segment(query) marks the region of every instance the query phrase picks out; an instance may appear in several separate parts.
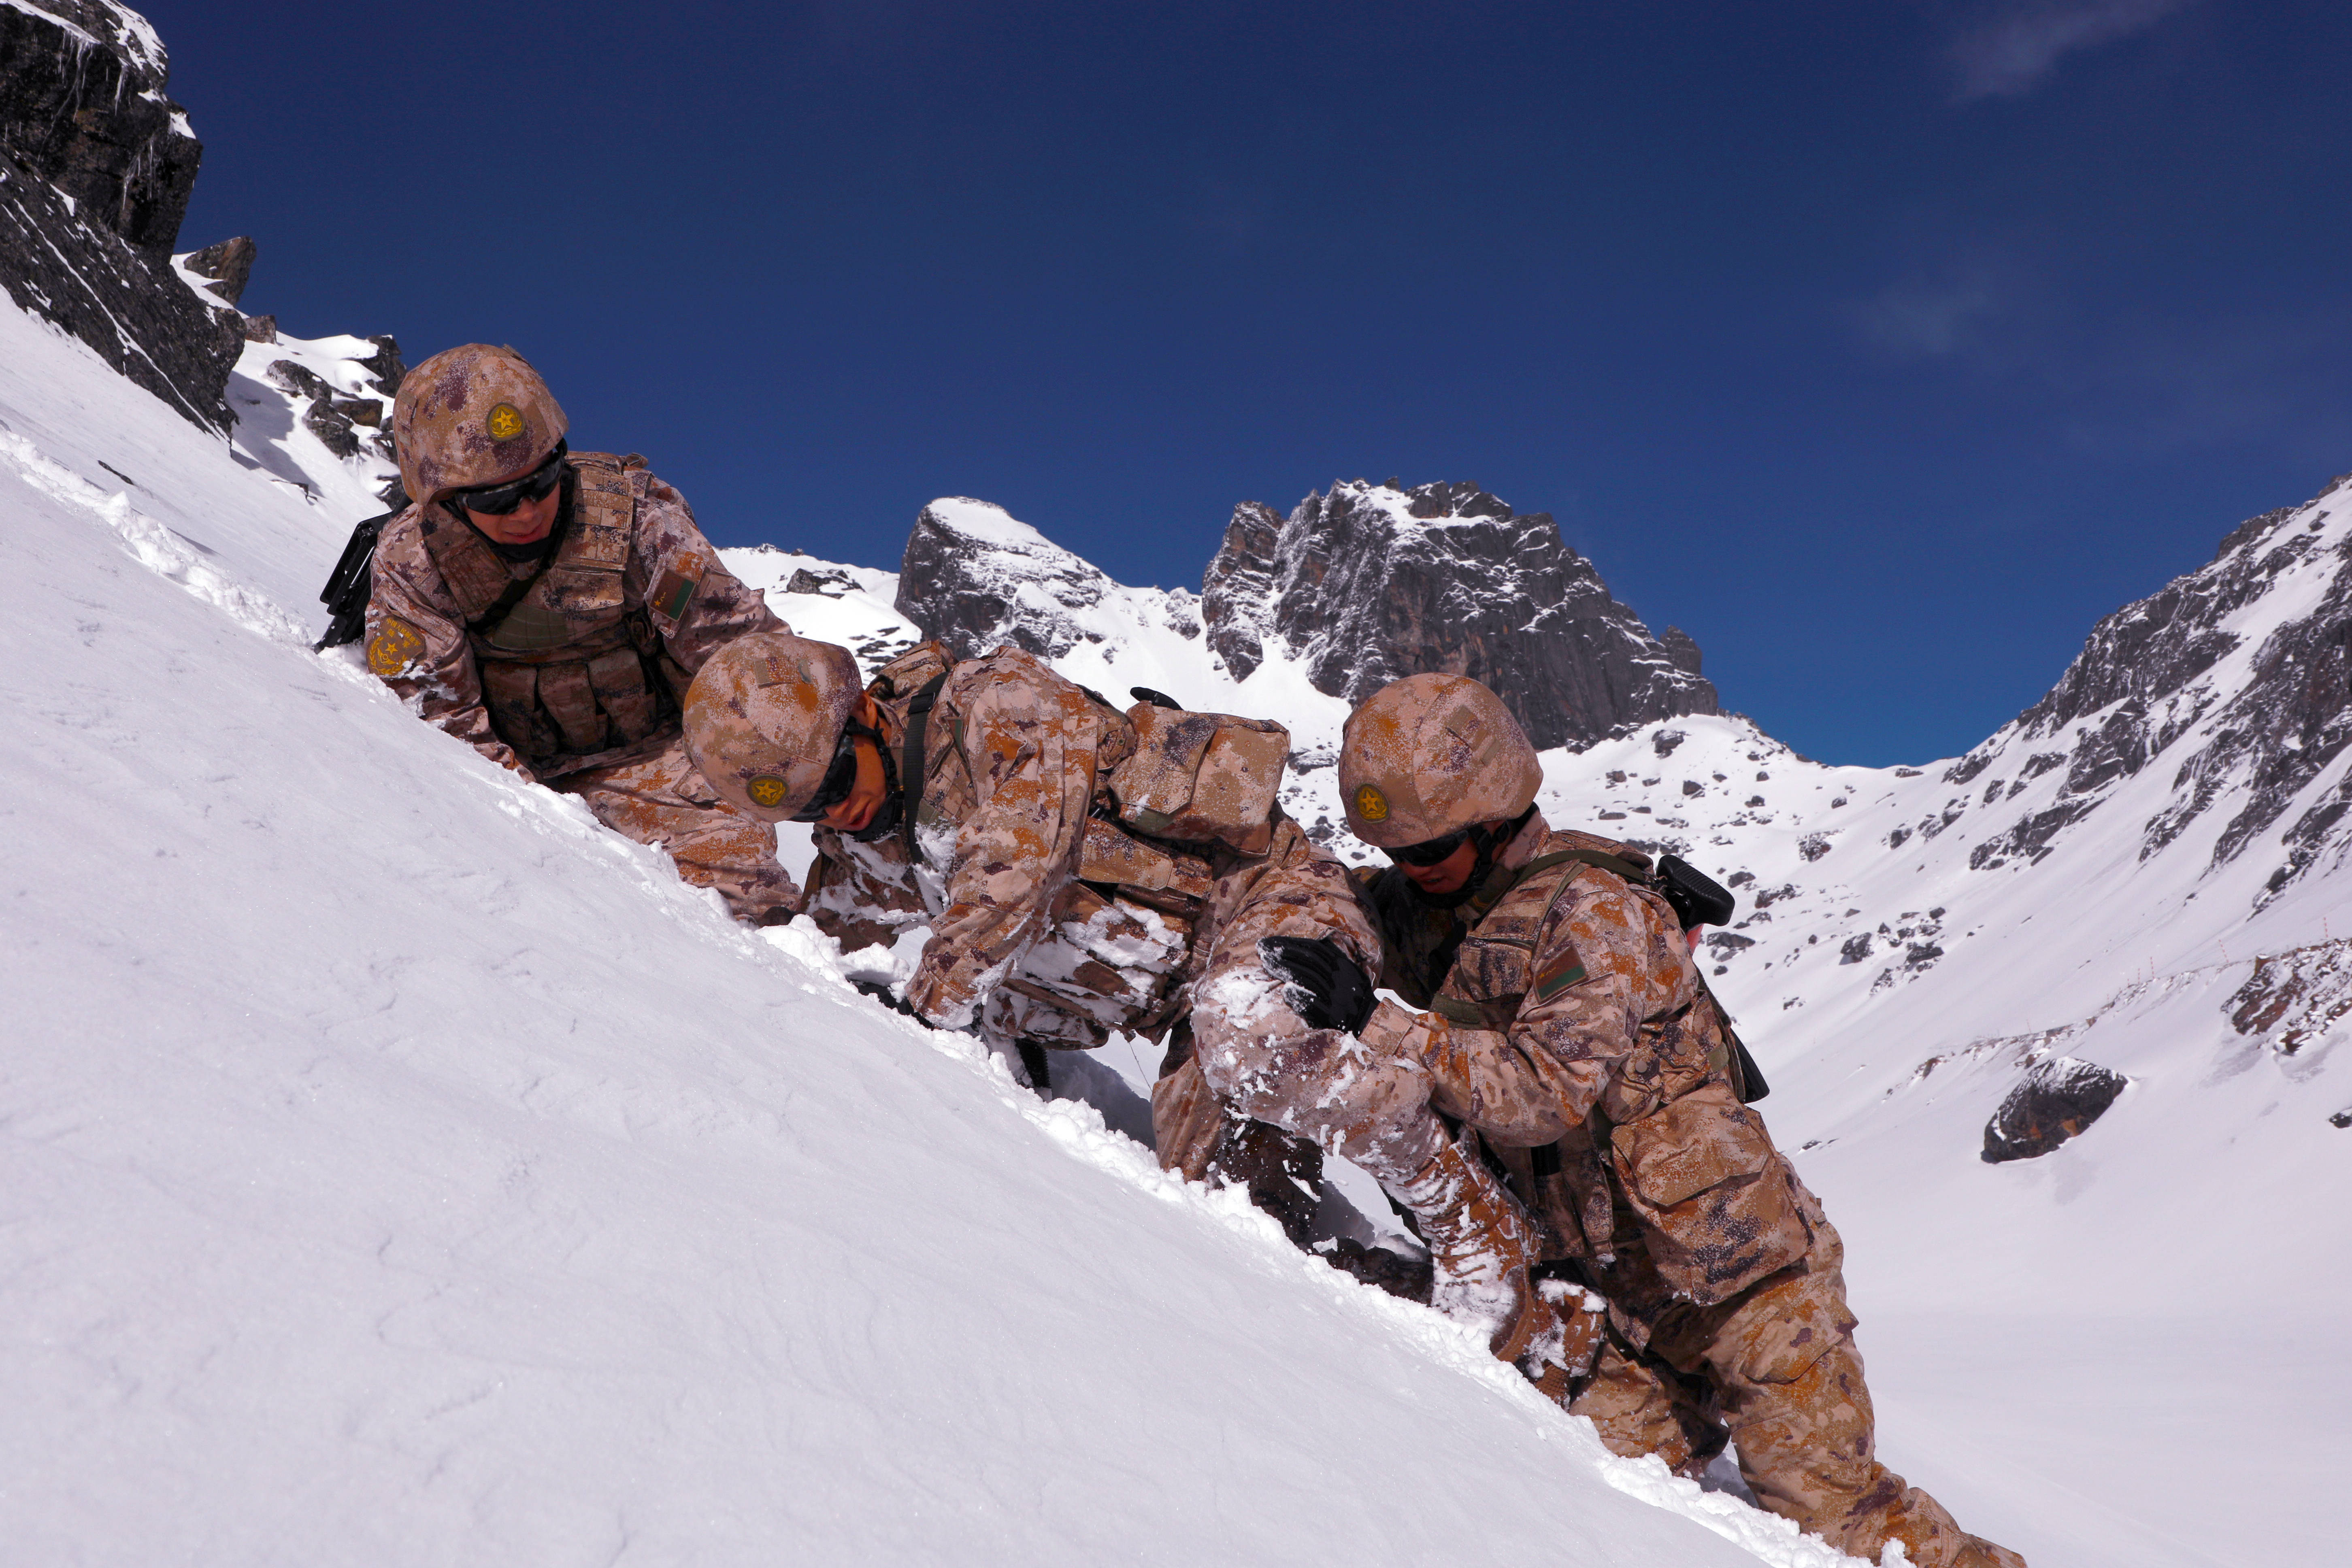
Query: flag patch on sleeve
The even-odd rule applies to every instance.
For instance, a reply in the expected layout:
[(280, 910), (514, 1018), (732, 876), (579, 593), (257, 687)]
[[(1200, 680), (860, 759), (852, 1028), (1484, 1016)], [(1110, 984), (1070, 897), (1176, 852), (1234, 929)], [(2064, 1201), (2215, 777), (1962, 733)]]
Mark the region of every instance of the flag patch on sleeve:
[(655, 613), (673, 621), (681, 618), (698, 586), (698, 576), (689, 576), (673, 568), (665, 573), (652, 597), (651, 607)]
[(1590, 978), (1587, 968), (1571, 944), (1562, 943), (1552, 954), (1536, 975), (1531, 995), (1535, 1001), (1545, 1002)]

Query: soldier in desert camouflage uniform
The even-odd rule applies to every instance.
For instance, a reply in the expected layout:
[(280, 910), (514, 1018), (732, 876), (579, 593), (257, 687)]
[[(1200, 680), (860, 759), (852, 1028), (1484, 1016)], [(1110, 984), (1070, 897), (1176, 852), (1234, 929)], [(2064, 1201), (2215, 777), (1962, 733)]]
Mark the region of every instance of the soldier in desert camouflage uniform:
[(783, 626), (718, 559), (679, 494), (631, 458), (567, 451), (565, 416), (537, 374), (514, 351), (470, 344), (435, 355), (407, 374), (396, 397), (393, 428), (404, 486), (415, 501), (384, 528), (374, 557), (365, 647), (369, 667), (425, 716), (503, 766), (580, 798), (606, 826), (669, 852), (688, 883), (717, 889), (738, 918), (760, 923), (789, 916), (798, 891), (776, 858), (773, 830), (721, 801), (694, 771), (681, 744), (678, 698), (712, 650), (744, 634)]
[(1848, 1552), (1875, 1560), (1891, 1539), (1917, 1564), (2023, 1568), (2016, 1554), (1961, 1531), (1940, 1504), (1875, 1461), (1873, 1413), (1843, 1291), (1838, 1234), (1733, 1085), (1735, 1054), (1719, 1013), (1704, 993), (1674, 910), (1647, 882), (1648, 857), (1626, 845), (1549, 827), (1533, 805), (1541, 767), (1521, 728), (1490, 690), (1461, 676), (1421, 675), (1391, 684), (1356, 710), (1343, 735), (1339, 777), (1349, 828), (1398, 862), (1369, 885), (1367, 900), (1387, 941), (1381, 981), (1413, 1006), (1382, 998), (1361, 1022), (1359, 1055), (1258, 1064), (1273, 1093), (1241, 1097), (1244, 1109), (1293, 1127), (1336, 1116), (1355, 1138), (1402, 1147), (1474, 1147), (1507, 1177), (1528, 1216), (1525, 1249), (1503, 1268), (1567, 1274), (1607, 1301), (1596, 1363), (1570, 1403), (1619, 1454), (1657, 1453), (1678, 1468), (1692, 1468), (1729, 1436), (1758, 1500)]

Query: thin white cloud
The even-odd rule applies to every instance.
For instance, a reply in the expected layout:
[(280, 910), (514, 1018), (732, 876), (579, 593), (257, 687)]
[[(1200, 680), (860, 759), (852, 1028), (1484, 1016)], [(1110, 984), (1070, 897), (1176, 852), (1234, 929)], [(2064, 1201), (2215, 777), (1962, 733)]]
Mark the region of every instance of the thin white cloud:
[(1851, 321), (1869, 345), (1897, 359), (1948, 358), (1979, 347), (1981, 328), (2000, 306), (1991, 279), (1980, 274), (1928, 280), (1916, 279), (1892, 284), (1851, 309)]
[(1990, 14), (1963, 27), (1950, 47), (1950, 58), (1958, 73), (1958, 98), (1963, 100), (2027, 94), (2047, 79), (2065, 55), (2136, 35), (2197, 0), (2005, 0)]

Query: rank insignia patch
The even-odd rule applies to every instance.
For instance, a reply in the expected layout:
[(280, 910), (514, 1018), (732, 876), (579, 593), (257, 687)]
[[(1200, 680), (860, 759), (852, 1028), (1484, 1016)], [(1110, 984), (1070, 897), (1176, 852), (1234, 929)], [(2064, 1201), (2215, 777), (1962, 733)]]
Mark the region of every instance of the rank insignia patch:
[(424, 638), (412, 626), (397, 617), (386, 616), (367, 646), (367, 661), (373, 674), (388, 679), (405, 669), (425, 648)]
[(654, 612), (674, 622), (682, 616), (698, 585), (698, 577), (688, 576), (673, 568), (665, 573), (652, 597), (651, 607)]
[(1390, 808), (1383, 794), (1373, 784), (1367, 783), (1360, 785), (1355, 793), (1354, 804), (1358, 816), (1368, 822), (1379, 822), (1388, 818)]
[(1587, 969), (1572, 946), (1563, 944), (1537, 975), (1530, 994), (1535, 1001), (1545, 1002), (1590, 978)]
[(771, 774), (755, 775), (747, 781), (747, 791), (753, 802), (764, 809), (773, 809), (779, 806), (786, 796), (788, 786), (782, 778)]
[(501, 443), (514, 440), (526, 433), (527, 424), (521, 413), (511, 405), (503, 402), (494, 405), (485, 417), (485, 430), (493, 441)]

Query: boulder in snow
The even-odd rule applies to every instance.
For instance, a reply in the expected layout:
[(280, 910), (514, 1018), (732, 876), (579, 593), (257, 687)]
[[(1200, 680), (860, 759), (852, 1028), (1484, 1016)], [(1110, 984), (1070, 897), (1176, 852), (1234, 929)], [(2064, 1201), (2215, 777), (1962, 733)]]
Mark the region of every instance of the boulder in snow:
[(2130, 1081), (2121, 1074), (2077, 1058), (2054, 1057), (2034, 1065), (1987, 1122), (1981, 1158), (1988, 1164), (2032, 1158), (2047, 1153), (2080, 1133), (2105, 1111)]

